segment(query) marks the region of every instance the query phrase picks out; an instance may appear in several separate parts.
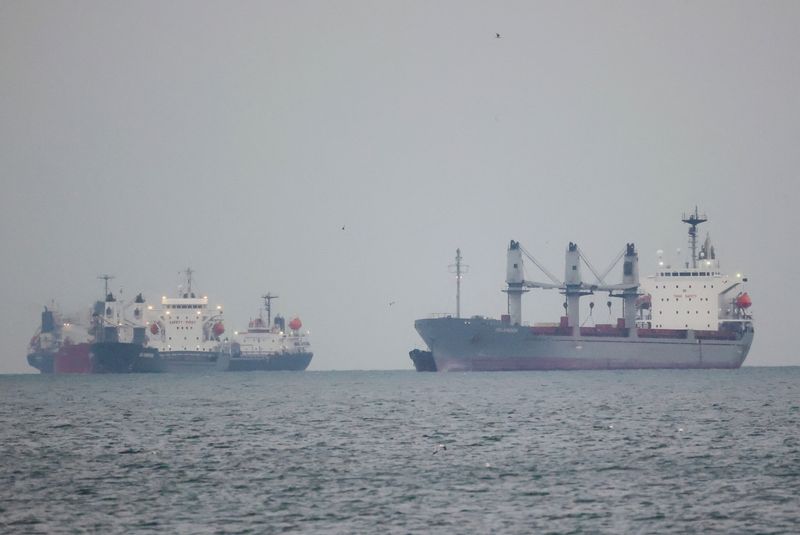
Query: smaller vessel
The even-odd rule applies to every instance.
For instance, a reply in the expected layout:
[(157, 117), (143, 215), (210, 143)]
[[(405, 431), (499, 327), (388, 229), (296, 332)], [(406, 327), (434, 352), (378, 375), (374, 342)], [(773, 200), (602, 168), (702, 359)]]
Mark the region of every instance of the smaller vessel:
[[(302, 331), (302, 321), (296, 316), (288, 324), (288, 329), (284, 318), (277, 314), (272, 323), (271, 310), (271, 301), (279, 297), (268, 293), (262, 296), (264, 307), (257, 318), (251, 320), (247, 330), (235, 333), (232, 342), (223, 349), (219, 368), (226, 371), (301, 371), (306, 369), (313, 357), (308, 333)], [(263, 311), (266, 311), (267, 317), (264, 321)]]
[(417, 372), (436, 372), (437, 370), (436, 364), (432, 352), (419, 349), (414, 349), (409, 352), (409, 355)]

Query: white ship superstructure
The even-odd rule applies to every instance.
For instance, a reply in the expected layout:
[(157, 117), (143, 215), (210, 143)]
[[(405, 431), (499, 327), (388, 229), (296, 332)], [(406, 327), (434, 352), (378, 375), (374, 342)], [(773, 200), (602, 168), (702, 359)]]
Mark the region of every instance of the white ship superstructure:
[(749, 295), (741, 290), (747, 279), (740, 273), (730, 275), (722, 272), (709, 236), (707, 236), (701, 249), (691, 266), (685, 265), (677, 269), (664, 266), (663, 260), (659, 260), (659, 271), (641, 281), (641, 292), (645, 298), (639, 301), (640, 312), (637, 326), (641, 328), (706, 331), (717, 331), (726, 324), (751, 322), (752, 318), (748, 310), (750, 303)]
[(197, 294), (192, 286), (192, 269), (185, 270), (187, 280), (186, 287), (180, 288), (177, 297), (162, 296), (160, 307), (149, 306), (147, 313), (149, 334), (148, 347), (158, 350), (167, 371), (200, 371), (216, 367), (221, 342), (220, 337), (224, 333), (223, 310), (221, 305), (209, 305), (208, 297)]

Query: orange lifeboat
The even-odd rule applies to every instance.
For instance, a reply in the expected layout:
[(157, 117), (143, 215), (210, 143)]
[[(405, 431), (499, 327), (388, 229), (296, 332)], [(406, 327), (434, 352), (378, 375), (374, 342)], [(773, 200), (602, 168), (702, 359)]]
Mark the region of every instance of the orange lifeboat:
[(212, 330), (215, 336), (219, 336), (223, 334), (225, 330), (224, 325), (220, 322), (216, 322), (213, 326)]
[(157, 335), (159, 332), (159, 327), (157, 323), (152, 323), (150, 326), (150, 331), (153, 335)]
[(746, 292), (739, 295), (736, 299), (736, 306), (742, 309), (747, 309), (752, 305), (752, 301), (747, 292)]
[(302, 326), (302, 324), (301, 320), (297, 317), (295, 317), (289, 322), (289, 326), (291, 330), (295, 331), (299, 330)]

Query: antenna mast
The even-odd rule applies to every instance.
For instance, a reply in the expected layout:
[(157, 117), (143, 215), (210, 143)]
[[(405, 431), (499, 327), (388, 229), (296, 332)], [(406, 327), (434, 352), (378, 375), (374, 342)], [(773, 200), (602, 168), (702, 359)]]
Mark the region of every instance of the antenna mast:
[(265, 308), (268, 314), (268, 318), (267, 327), (271, 327), (271, 300), (279, 298), (279, 296), (270, 294), (269, 292), (261, 296), (264, 301)]
[(108, 294), (108, 286), (109, 280), (116, 278), (112, 275), (107, 274), (103, 274), (96, 277), (99, 279), (104, 280), (104, 290), (103, 301), (107, 300)]
[(190, 296), (191, 296), (192, 290), (192, 275), (194, 271), (190, 267), (186, 267), (188, 268), (182, 273), (185, 273), (187, 278), (187, 291), (186, 293)]
[(707, 221), (705, 214), (700, 215), (696, 206), (693, 214), (690, 213), (688, 219), (685, 212), (681, 221), (691, 226), (690, 227), (688, 232), (690, 245), (692, 252), (692, 269), (697, 267), (696, 243), (697, 237), (697, 226), (702, 223)]
[(462, 263), (462, 259), (460, 249), (456, 249), (456, 263), (449, 266), (450, 272), (456, 274), (457, 289), (456, 300), (456, 317), (460, 319), (460, 284), (463, 274), (468, 273), (469, 266)]

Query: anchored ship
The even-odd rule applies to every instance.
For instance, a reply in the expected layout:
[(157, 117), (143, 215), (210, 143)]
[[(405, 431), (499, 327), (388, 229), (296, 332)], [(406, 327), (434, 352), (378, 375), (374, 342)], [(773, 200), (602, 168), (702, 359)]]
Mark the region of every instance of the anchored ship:
[(105, 279), (105, 300), (97, 306), (93, 318), (97, 338), (90, 348), (93, 373), (127, 373), (145, 371), (156, 371), (148, 368), (147, 361), (139, 362), (145, 341), (145, 300), (140, 292), (130, 304), (117, 299), (108, 289), (108, 282), (114, 276), (102, 275), (98, 278)]
[(187, 268), (184, 272), (186, 276), (186, 286), (179, 289), (177, 297), (162, 296), (160, 309), (148, 306), (146, 312), (146, 321), (151, 335), (142, 356), (142, 361), (150, 357), (154, 369), (147, 371), (190, 372), (206, 372), (218, 369), (218, 362), (221, 351), (221, 335), (225, 332), (222, 305), (210, 309), (208, 297), (197, 294), (193, 287), (193, 269)]
[[(431, 353), (437, 369), (441, 371), (484, 371), (658, 368), (738, 368), (746, 358), (754, 337), (750, 296), (742, 289), (747, 277), (723, 274), (709, 236), (698, 249), (697, 228), (708, 219), (696, 209), (681, 220), (688, 225), (691, 259), (679, 268), (667, 267), (662, 259), (655, 274), (640, 281), (637, 251), (633, 243), (627, 244), (609, 269), (599, 275), (574, 242), (567, 247), (564, 280), (558, 280), (516, 241), (511, 241), (507, 253), (506, 290), (509, 310), (498, 319), (479, 317), (461, 318), (460, 314), (416, 320), (415, 327)], [(557, 324), (529, 326), (522, 322), (522, 295), (534, 289), (559, 291), (564, 297), (565, 314)], [(580, 298), (608, 291), (610, 312), (612, 298), (622, 299), (623, 311), (617, 323), (581, 326)], [(549, 282), (534, 282), (525, 277), (523, 255), (533, 262), (548, 278)], [(622, 283), (608, 284), (604, 280), (621, 258), (622, 262)], [(586, 264), (597, 280), (589, 284), (582, 278), (582, 264)]]
[(289, 323), (287, 332), (285, 319), (277, 314), (272, 322), (271, 311), (271, 302), (279, 297), (268, 293), (262, 296), (267, 317), (265, 322), (262, 311), (257, 318), (251, 320), (247, 330), (234, 333), (233, 341), (226, 347), (220, 361), (220, 369), (228, 371), (284, 371), (288, 370), (299, 371), (305, 370), (313, 357), (308, 334), (301, 331), (302, 325), (300, 318), (294, 317)]
[(92, 370), (89, 355), (89, 343), (91, 339), (91, 334), (85, 323), (78, 318), (64, 317), (54, 309), (46, 307), (41, 315), (41, 325), (30, 341), (27, 358), (29, 365), (46, 374), (55, 373), (88, 373)]

